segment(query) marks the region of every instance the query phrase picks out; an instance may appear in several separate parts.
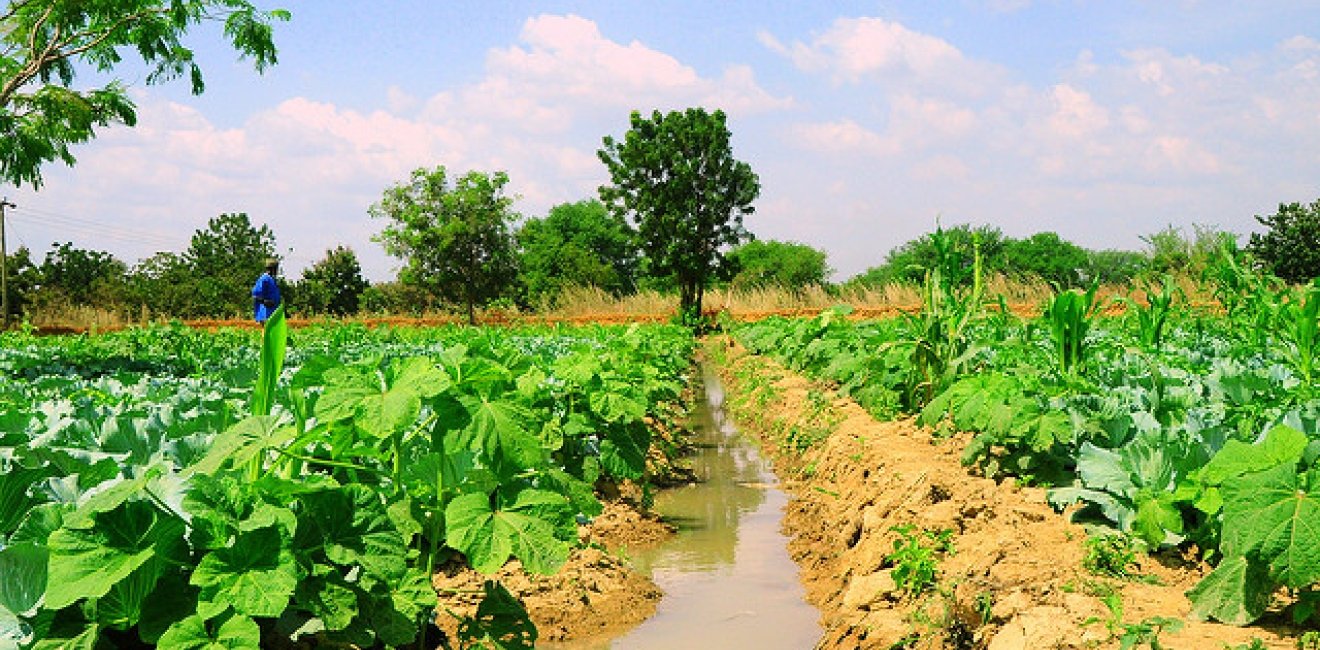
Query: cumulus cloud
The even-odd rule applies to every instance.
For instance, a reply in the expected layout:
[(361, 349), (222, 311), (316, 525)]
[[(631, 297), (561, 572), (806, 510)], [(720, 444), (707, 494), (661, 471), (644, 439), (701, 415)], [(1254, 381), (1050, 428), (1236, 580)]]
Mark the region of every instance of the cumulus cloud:
[[(637, 41), (621, 42), (602, 34), (595, 22), (575, 15), (539, 15), (525, 21), (517, 43), (488, 51), (480, 78), (421, 99), (404, 88), (390, 87), (378, 109), (360, 112), (329, 102), (294, 96), (254, 114), (236, 128), (219, 128), (198, 110), (139, 91), (140, 127), (111, 129), (81, 152), (76, 174), (52, 169), (46, 194), (58, 198), (52, 207), (71, 214), (96, 214), (108, 203), (133, 206), (130, 214), (115, 210), (124, 223), (171, 233), (183, 249), (191, 232), (221, 212), (247, 211), (256, 223), (270, 223), (283, 247), (296, 250), (287, 269), (292, 273), (338, 243), (354, 245), (373, 278), (388, 277), (391, 264), (369, 239), (382, 225), (367, 219), (367, 209), (387, 186), (405, 180), (412, 169), (443, 164), (453, 172), (507, 170), (521, 212), (537, 216), (556, 203), (594, 195), (605, 174), (595, 154), (603, 135), (625, 129), (629, 110), (673, 109), (696, 105), (725, 109), (733, 118), (793, 107), (792, 98), (775, 96), (761, 87), (749, 65), (728, 63), (718, 75), (704, 75), (671, 55)], [(140, 258), (153, 250), (126, 251)]]

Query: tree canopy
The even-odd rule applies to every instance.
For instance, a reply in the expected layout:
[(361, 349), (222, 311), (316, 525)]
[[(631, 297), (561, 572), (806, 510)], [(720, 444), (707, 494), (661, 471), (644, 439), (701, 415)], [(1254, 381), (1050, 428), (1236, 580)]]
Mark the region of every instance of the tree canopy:
[(272, 22), (290, 18), (286, 10), (261, 11), (247, 0), (117, 0), (113, 2), (72, 2), (64, 0), (10, 0), (0, 14), (0, 180), (39, 187), (42, 181), (41, 165), (58, 160), (70, 165), (76, 161), (69, 147), (92, 139), (96, 127), (117, 123), (135, 125), (137, 112), (122, 83), (113, 79), (98, 88), (74, 89), (75, 73), (82, 68), (109, 74), (121, 63), (125, 54), (133, 51), (149, 71), (146, 80), (150, 85), (187, 75), (194, 93), (201, 93), (205, 86), (201, 70), (184, 38), (190, 29), (203, 23), (221, 23), (223, 34), (242, 58), (250, 58), (259, 72), (277, 61)]
[(509, 177), (503, 172), (488, 173), (472, 171), (452, 180), (444, 166), (430, 170), (422, 168), (414, 171), (409, 180), (386, 190), (381, 200), (370, 208), (371, 216), (388, 220), (386, 228), (373, 239), (383, 245), (387, 253), (406, 262), (399, 278), (405, 283), (416, 285), (444, 299), (464, 306), (469, 322), (475, 322), (475, 308), (507, 294), (517, 277), (516, 253), (511, 228), (518, 217), (511, 209), (513, 199), (503, 193)]
[(655, 110), (649, 119), (636, 112), (631, 113), (630, 128), (621, 141), (607, 135), (597, 157), (607, 166), (611, 184), (600, 187), (600, 197), (615, 215), (634, 218), (650, 274), (672, 277), (680, 292), (680, 310), (686, 319), (700, 314), (703, 293), (723, 261), (723, 251), (749, 237), (742, 220), (754, 212), (753, 202), (760, 193), (759, 179), (747, 163), (734, 159), (725, 113), (718, 110), (711, 113), (700, 107), (664, 114)]
[(1256, 215), (1256, 220), (1267, 229), (1263, 233), (1251, 233), (1247, 250), (1271, 272), (1284, 280), (1294, 283), (1306, 282), (1320, 276), (1320, 199), (1308, 205), (1298, 203), (1280, 204), (1276, 214), (1265, 216)]
[(360, 297), (369, 284), (363, 277), (358, 259), (352, 249), (342, 246), (326, 251), (326, 256), (304, 271), (294, 290), (299, 300), (308, 311), (344, 316), (356, 313), (359, 309)]
[(555, 205), (546, 217), (526, 220), (516, 235), (520, 253), (520, 273), (527, 300), (533, 304), (555, 299), (564, 288), (572, 286), (593, 286), (617, 295), (633, 291), (638, 267), (639, 252), (635, 233), (624, 218), (608, 211), (605, 205), (595, 199)]
[(825, 252), (805, 244), (770, 240), (752, 240), (732, 249), (727, 255), (732, 276), (730, 284), (736, 288), (778, 287), (788, 289), (800, 289), (813, 285), (824, 284), (830, 272)]

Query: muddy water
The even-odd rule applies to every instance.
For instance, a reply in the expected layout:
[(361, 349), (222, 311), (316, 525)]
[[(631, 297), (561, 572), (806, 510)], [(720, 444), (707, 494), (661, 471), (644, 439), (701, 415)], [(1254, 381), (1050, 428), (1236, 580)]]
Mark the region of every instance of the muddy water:
[(700, 481), (693, 486), (659, 492), (654, 509), (680, 529), (677, 536), (659, 548), (628, 553), (640, 570), (648, 572), (665, 593), (654, 617), (613, 640), (540, 646), (560, 650), (637, 650), (687, 648), (742, 648), (798, 650), (812, 648), (821, 635), (817, 610), (806, 603), (797, 576), (798, 568), (787, 555), (785, 538), (778, 529), (787, 496), (777, 488), (770, 465), (728, 420), (723, 409), (724, 393), (717, 376), (709, 369), (703, 370), (706, 401), (695, 406), (692, 425), (699, 449), (693, 467)]

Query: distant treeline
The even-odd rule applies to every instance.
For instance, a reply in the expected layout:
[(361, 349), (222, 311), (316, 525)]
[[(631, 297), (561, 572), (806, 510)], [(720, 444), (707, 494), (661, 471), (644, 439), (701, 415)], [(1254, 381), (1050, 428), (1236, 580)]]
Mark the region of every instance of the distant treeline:
[[(39, 311), (57, 313), (66, 307), (86, 307), (175, 318), (241, 317), (251, 311), (250, 289), (267, 258), (278, 257), (275, 233), (266, 225), (254, 225), (245, 213), (222, 214), (194, 233), (183, 252), (162, 252), (131, 266), (107, 252), (79, 248), (70, 243), (57, 243), (39, 259), (22, 247), (6, 258), (11, 321)], [(1202, 225), (1187, 231), (1171, 226), (1143, 237), (1143, 251), (1087, 250), (1050, 231), (1013, 239), (994, 226), (957, 225), (942, 230), (969, 267), (978, 251), (984, 273), (1031, 281), (1042, 281), (1065, 288), (1093, 283), (1126, 283), (1149, 274), (1178, 273), (1199, 277), (1215, 256), (1228, 251), (1286, 280), (1299, 283), (1320, 275), (1320, 201), (1313, 204), (1284, 204), (1275, 215), (1256, 218), (1266, 229), (1241, 243), (1238, 235)], [(650, 273), (633, 228), (595, 199), (555, 206), (544, 217), (530, 218), (510, 229), (503, 243), (512, 262), (509, 278), (481, 295), (481, 306), (550, 309), (564, 289), (591, 285), (621, 297), (640, 290), (672, 291), (673, 279)], [(291, 311), (296, 314), (345, 316), (362, 312), (402, 314), (461, 308), (456, 300), (405, 273), (394, 280), (372, 284), (364, 279), (354, 250), (339, 245), (293, 278), (279, 278)], [(808, 244), (754, 239), (729, 249), (711, 286), (737, 289), (831, 287), (827, 253)], [(935, 253), (931, 236), (923, 236), (894, 248), (875, 266), (841, 284), (846, 286), (920, 283)]]

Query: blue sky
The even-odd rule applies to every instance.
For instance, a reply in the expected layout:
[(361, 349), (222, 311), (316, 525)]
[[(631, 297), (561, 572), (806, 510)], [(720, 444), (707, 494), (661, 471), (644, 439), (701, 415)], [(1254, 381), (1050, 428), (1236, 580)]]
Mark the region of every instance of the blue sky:
[(221, 212), (243, 212), (274, 230), (290, 276), (340, 243), (355, 248), (372, 280), (388, 279), (399, 265), (369, 239), (384, 226), (366, 213), (385, 189), (419, 166), (508, 172), (521, 215), (542, 217), (553, 204), (591, 197), (606, 175), (595, 155), (603, 136), (622, 134), (630, 111), (707, 106), (728, 112), (735, 150), (760, 176), (763, 191), (746, 226), (760, 238), (799, 241), (823, 249), (840, 280), (880, 263), (889, 250), (941, 224), (992, 224), (1017, 237), (1048, 229), (1089, 248), (1142, 249), (1142, 238), (1167, 226), (1211, 225), (1245, 235), (1282, 202), (1313, 202), (1320, 192), (1320, 2), (1277, 2), (960, 0), (947, 2), (534, 2), (285, 0), (294, 20), (276, 27), (281, 63), (260, 77), (225, 47), (212, 28), (191, 35), (208, 82), (206, 94), (192, 97), (183, 83), (147, 87), (132, 66), (120, 70), (139, 106), (139, 126), (104, 129), (94, 142), (78, 148), (76, 167), (50, 166), (43, 189), (0, 187), (20, 207), (10, 213), (10, 248), (25, 244), (40, 257), (55, 240), (110, 251), (131, 263), (158, 250), (183, 250), (191, 233)]

